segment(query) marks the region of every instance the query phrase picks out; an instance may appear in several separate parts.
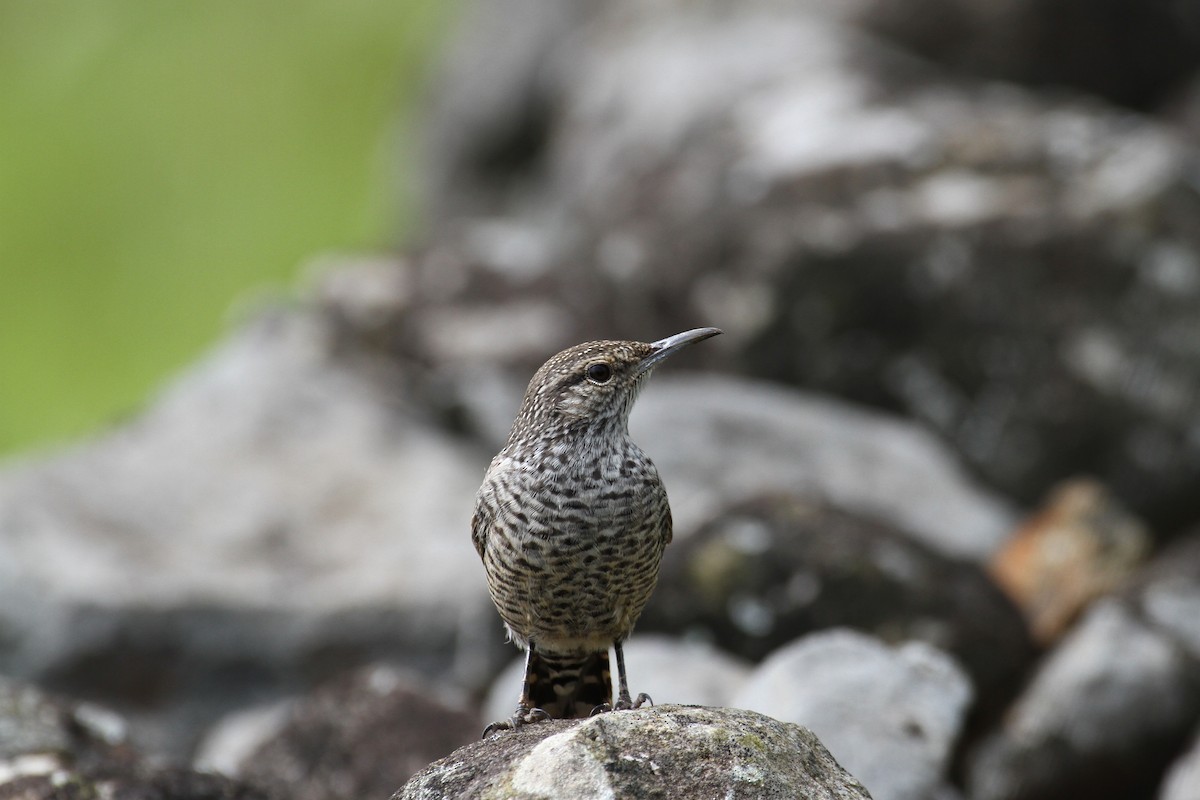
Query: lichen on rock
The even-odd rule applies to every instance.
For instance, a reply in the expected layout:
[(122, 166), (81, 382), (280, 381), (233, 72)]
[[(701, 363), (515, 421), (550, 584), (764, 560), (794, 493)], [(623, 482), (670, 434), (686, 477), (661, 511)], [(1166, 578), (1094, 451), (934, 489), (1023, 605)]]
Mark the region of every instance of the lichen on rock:
[(550, 721), (494, 736), (462, 748), (413, 777), (392, 800), (426, 800), (475, 797), (496, 798), (752, 797), (757, 798), (870, 798), (865, 788), (841, 767), (808, 729), (745, 710), (668, 705), (607, 714), (580, 721)]

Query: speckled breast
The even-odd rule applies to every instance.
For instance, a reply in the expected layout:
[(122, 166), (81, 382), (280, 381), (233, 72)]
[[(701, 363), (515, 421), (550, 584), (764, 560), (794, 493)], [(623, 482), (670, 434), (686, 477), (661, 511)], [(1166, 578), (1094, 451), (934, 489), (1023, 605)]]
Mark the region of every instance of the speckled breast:
[(543, 651), (572, 652), (601, 650), (628, 635), (650, 596), (657, 580), (662, 553), (672, 533), (667, 497), (654, 465), (638, 447), (627, 440), (588, 459), (569, 447), (522, 457), (497, 457), (481, 489), (477, 514), (489, 518), (483, 559), (492, 598), (515, 640), (523, 644), (531, 640)]

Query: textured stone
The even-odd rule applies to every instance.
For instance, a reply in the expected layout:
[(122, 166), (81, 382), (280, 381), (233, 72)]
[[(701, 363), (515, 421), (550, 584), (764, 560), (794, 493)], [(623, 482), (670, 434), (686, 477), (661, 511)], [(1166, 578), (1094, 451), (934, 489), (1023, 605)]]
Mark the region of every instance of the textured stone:
[(9, 766), (0, 768), (0, 772), (21, 773), (13, 765), (17, 760), (29, 757), (49, 757), (55, 765), (61, 760), (85, 761), (120, 757), (127, 749), (127, 725), (119, 715), (96, 705), (75, 703), (52, 696), (33, 686), (0, 675), (0, 757)]
[(1153, 787), (1172, 756), (1183, 745), (1200, 710), (1199, 664), (1169, 633), (1139, 617), (1128, 604), (1112, 599), (1099, 601), (1052, 652), (1007, 715), (1001, 730), (972, 755), (966, 779), (972, 800), (1055, 798), (1074, 795), (1102, 798), (1135, 796)]
[(809, 6), (866, 28), (955, 69), (1040, 86), (1070, 86), (1128, 105), (1150, 109), (1169, 98), (1200, 66), (1200, 14), (1192, 4), (1136, 0), (914, 0), (900, 7), (885, 0), (813, 0)]
[(1046, 504), (1022, 525), (994, 558), (989, 568), (998, 583), (1021, 608), (1038, 643), (1044, 646), (1058, 638), (1090, 602), (1122, 585), (1150, 553), (1151, 539), (1145, 524), (1125, 510), (1102, 486), (1091, 481), (1077, 480), (1057, 488)]
[(974, 484), (948, 450), (923, 429), (898, 418), (875, 414), (824, 398), (765, 383), (717, 376), (662, 377), (661, 386), (649, 387), (631, 416), (631, 433), (654, 458), (670, 494), (679, 530), (686, 532), (728, 504), (767, 492), (809, 492), (837, 506), (891, 523), (918, 540), (947, 555), (983, 560), (997, 548), (1013, 522), (1012, 511), (1005, 501)]
[(1160, 551), (1132, 581), (1126, 595), (1137, 606), (1148, 623), (1167, 634), (1193, 659), (1200, 663), (1200, 528), (1172, 543)]
[(64, 691), (102, 699), (128, 715), (138, 736), (181, 755), (199, 727), (246, 700), (290, 689), (374, 656), (392, 655), (429, 670), (450, 663), (457, 624), (473, 603), (487, 604), (483, 581), (460, 581), (478, 567), (467, 533), (470, 502), (487, 458), (440, 431), (404, 400), (404, 370), (368, 351), (341, 352), (336, 324), (311, 308), (261, 314), (166, 389), (145, 412), (116, 430), (64, 452), (8, 465), (0, 477), (0, 669)]
[(1034, 651), (1020, 614), (977, 565), (946, 557), (890, 525), (804, 497), (772, 495), (730, 505), (691, 536), (668, 549), (659, 586), (642, 623), (642, 629), (703, 635), (730, 651), (755, 661), (811, 631), (837, 627), (852, 627), (894, 643), (920, 639), (954, 656), (973, 678), (977, 708), (985, 717), (1005, 707), (1034, 658)]
[(280, 800), (286, 795), (276, 794), (228, 778), (178, 767), (157, 765), (143, 760), (127, 743), (125, 722), (114, 713), (89, 704), (81, 704), (48, 695), (37, 688), (0, 677), (0, 800), (95, 800), (102, 797), (117, 800)]
[(814, 735), (800, 726), (779, 722), (748, 711), (679, 706), (659, 707), (607, 714), (582, 721), (553, 721), (525, 727), (466, 746), (418, 774), (394, 796), (394, 800), (437, 800), (441, 798), (542, 798), (707, 797), (801, 798), (846, 800), (870, 797), (864, 787), (837, 764)]
[(275, 715), (275, 729), (259, 729), (257, 747), (251, 739), (243, 743), (243, 752), (231, 772), (242, 780), (265, 787), (276, 787), (293, 800), (341, 800), (352, 797), (384, 797), (434, 759), (445, 756), (455, 748), (478, 738), (483, 723), (477, 715), (440, 699), (432, 687), (389, 668), (378, 665), (331, 681), (293, 702), (284, 714)]
[[(524, 76), (492, 84), (476, 70), (443, 84), (438, 107), (457, 105), (453, 97), (536, 85), (537, 103), (490, 100), (477, 108), (521, 130), (536, 129), (507, 196), (488, 202), (488, 212), (441, 222), (445, 231), (413, 265), (417, 285), (454, 286), (438, 294), (417, 291), (425, 320), (489, 314), (511, 302), (558, 310), (553, 343), (537, 353), (514, 349), (503, 362), (533, 366), (548, 348), (611, 335), (648, 338), (700, 324), (720, 325), (725, 341), (696, 358), (913, 415), (937, 432), (988, 482), (1032, 505), (1055, 481), (1092, 473), (1164, 535), (1200, 519), (1195, 489), (1200, 457), (1192, 410), (1200, 389), (1195, 303), (1200, 287), (1200, 233), (1191, 186), (1197, 151), (1176, 130), (1087, 97), (961, 79), (856, 29), (813, 16), (811, 3), (596, 3), (519, 54)], [(451, 189), (466, 199), (495, 188), (487, 172), (450, 154), (444, 159)], [(928, 0), (927, 8), (966, 8), (1001, 21), (1054, 13), (1043, 3), (1008, 4), (999, 10), (966, 0)], [(535, 244), (513, 269), (515, 247), (482, 247), (473, 232), (483, 226)], [(418, 353), (429, 336), (421, 319), (412, 319), (396, 340)], [(495, 365), (494, 349), (456, 350), (466, 363)], [(491, 125), (479, 123), (469, 152), (487, 152)], [(1081, 51), (1055, 37), (1047, 46), (1065, 58)], [(1127, 65), (1114, 60), (1112, 74), (1128, 77)], [(920, 19), (905, 6), (897, 21)], [(950, 38), (974, 49), (970, 35)], [(1128, 32), (1124, 16), (1110, 30)]]
[(732, 704), (810, 727), (829, 748), (834, 757), (866, 785), (876, 800), (922, 800), (934, 795), (947, 779), (948, 764), (973, 696), (970, 681), (951, 658), (924, 643), (910, 643), (893, 649), (874, 638), (844, 629), (808, 636), (774, 653), (753, 673), (735, 696)]
[(1157, 796), (1158, 800), (1200, 800), (1200, 737), (1196, 737), (1191, 747), (1175, 760), (1168, 771)]
[(27, 774), (6, 783), (0, 783), (0, 800), (94, 800), (99, 797), (117, 800), (279, 800), (277, 796), (221, 776), (179, 768), (161, 768), (132, 771), (116, 774), (110, 772), (94, 775), (61, 768), (45, 774)]

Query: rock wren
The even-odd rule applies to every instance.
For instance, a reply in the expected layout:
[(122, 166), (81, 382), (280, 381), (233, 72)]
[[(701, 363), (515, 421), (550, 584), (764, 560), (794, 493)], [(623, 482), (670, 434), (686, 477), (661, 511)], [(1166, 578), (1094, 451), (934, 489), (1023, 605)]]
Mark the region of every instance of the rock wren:
[(683, 347), (721, 333), (717, 328), (698, 328), (651, 343), (631, 341), (597, 341), (571, 347), (550, 358), (532, 377), (504, 448), (493, 458), (477, 496), (472, 523), (472, 539), (485, 567), (490, 594), (514, 642), (526, 650), (524, 679), (518, 706), (512, 718), (489, 725), (484, 734), (550, 718), (577, 718), (613, 708), (608, 648), (614, 648), (618, 673), (617, 709), (635, 708), (650, 700), (645, 694), (633, 699), (628, 689), (622, 647), (657, 583), (662, 552), (672, 537), (672, 521), (666, 493), (652, 460), (629, 438), (628, 419), (632, 405), (654, 366)]

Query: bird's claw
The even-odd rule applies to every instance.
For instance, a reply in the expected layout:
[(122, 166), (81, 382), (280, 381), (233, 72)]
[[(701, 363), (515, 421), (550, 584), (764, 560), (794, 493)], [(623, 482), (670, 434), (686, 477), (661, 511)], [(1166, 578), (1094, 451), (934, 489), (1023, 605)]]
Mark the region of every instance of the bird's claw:
[(653, 707), (654, 703), (648, 694), (644, 693), (640, 693), (634, 700), (627, 695), (619, 699), (616, 705), (616, 710), (626, 710), (637, 709), (647, 704)]
[(654, 706), (653, 701), (647, 693), (640, 693), (635, 699), (625, 696), (618, 699), (615, 706), (608, 703), (601, 704), (593, 708), (588, 716), (593, 717), (616, 710), (629, 710), (641, 708), (644, 705)]
[(482, 738), (486, 738), (494, 733), (510, 730), (515, 730), (521, 726), (535, 723), (551, 719), (550, 715), (541, 708), (531, 708), (521, 705), (510, 718), (491, 723), (483, 731)]

